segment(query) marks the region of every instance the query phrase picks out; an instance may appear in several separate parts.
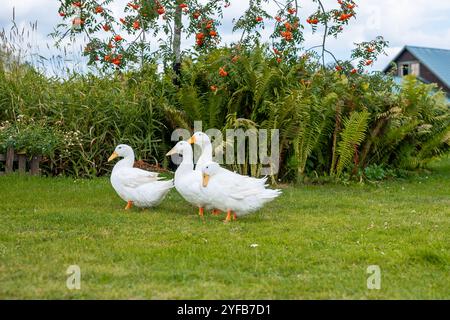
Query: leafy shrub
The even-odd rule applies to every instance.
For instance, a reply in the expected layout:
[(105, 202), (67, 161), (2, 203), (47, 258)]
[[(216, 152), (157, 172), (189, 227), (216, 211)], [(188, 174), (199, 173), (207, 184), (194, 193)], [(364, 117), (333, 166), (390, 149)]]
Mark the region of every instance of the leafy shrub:
[[(389, 76), (382, 74), (357, 74), (337, 71), (331, 66), (325, 69), (307, 55), (294, 62), (279, 64), (266, 47), (259, 47), (249, 52), (241, 51), (237, 60), (235, 51), (224, 48), (194, 58), (184, 57), (178, 87), (173, 81), (173, 71), (168, 69), (159, 74), (154, 65), (145, 65), (138, 71), (108, 75), (73, 75), (67, 79), (49, 78), (27, 66), (8, 70), (0, 69), (0, 120), (15, 121), (17, 114), (21, 114), (58, 132), (62, 136), (45, 166), (49, 173), (89, 177), (108, 174), (111, 167), (105, 161), (117, 143), (128, 143), (136, 150), (138, 157), (167, 165), (165, 154), (171, 147), (170, 134), (176, 128), (191, 129), (195, 120), (203, 120), (203, 129), (216, 128), (223, 130), (259, 128), (280, 130), (280, 171), (272, 180), (302, 181), (307, 177), (322, 177), (327, 176), (343, 179), (363, 173), (377, 178), (376, 166), (390, 167), (394, 169), (411, 170), (425, 166), (432, 159), (449, 150), (450, 136), (450, 113), (443, 93), (436, 90), (435, 86), (421, 83), (409, 76), (400, 89)], [(232, 168), (246, 174), (258, 175), (259, 166), (234, 164)], [(223, 66), (227, 71), (227, 76), (218, 72)], [(71, 141), (75, 132), (79, 132), (75, 140)]]
[(367, 179), (373, 181), (380, 181), (385, 179), (387, 174), (386, 175), (386, 171), (384, 167), (380, 165), (379, 165), (374, 164), (369, 166), (364, 169), (364, 174)]
[(45, 126), (45, 124), (41, 122), (36, 122), (31, 119), (27, 119), (20, 115), (15, 122), (11, 123), (7, 121), (3, 122), (0, 126), (0, 152), (5, 152), (10, 147), (14, 148), (17, 152), (26, 154), (31, 156), (40, 155), (49, 156), (53, 154), (60, 142), (60, 138), (59, 133), (55, 131), (52, 127)]

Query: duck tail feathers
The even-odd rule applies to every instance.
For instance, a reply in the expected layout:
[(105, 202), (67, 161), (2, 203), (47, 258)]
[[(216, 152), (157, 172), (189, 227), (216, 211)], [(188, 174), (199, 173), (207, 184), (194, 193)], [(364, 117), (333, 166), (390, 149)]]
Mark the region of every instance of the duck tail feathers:
[(173, 188), (174, 186), (174, 181), (172, 178), (171, 180), (159, 181), (161, 185), (162, 190), (163, 189), (168, 189), (166, 190)]
[(261, 198), (268, 199), (274, 199), (280, 195), (281, 195), (281, 190), (279, 189), (265, 189), (260, 195)]

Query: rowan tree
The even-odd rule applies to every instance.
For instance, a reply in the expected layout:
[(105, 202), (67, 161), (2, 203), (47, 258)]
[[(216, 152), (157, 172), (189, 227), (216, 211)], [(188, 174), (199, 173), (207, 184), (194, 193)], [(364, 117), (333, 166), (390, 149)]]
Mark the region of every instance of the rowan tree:
[[(230, 0), (132, 0), (126, 4), (121, 17), (114, 17), (112, 9), (115, 0), (83, 0), (79, 1), (67, 0), (60, 0), (59, 14), (63, 18), (53, 34), (58, 44), (67, 37), (74, 38), (81, 34), (85, 35), (88, 40), (84, 49), (84, 55), (88, 57), (88, 63), (97, 65), (102, 69), (115, 68), (120, 69), (134, 63), (141, 63), (161, 56), (165, 63), (172, 62), (175, 70), (179, 69), (182, 57), (181, 40), (183, 36), (195, 38), (191, 48), (199, 52), (204, 53), (219, 46), (221, 38), (218, 29), (221, 24), (224, 10), (234, 3)], [(327, 3), (328, 9), (322, 0), (309, 0), (317, 5), (317, 10), (308, 13), (303, 11), (299, 0), (250, 0), (248, 7), (241, 16), (234, 20), (233, 32), (242, 32), (238, 41), (232, 45), (234, 52), (246, 47), (250, 48), (261, 42), (261, 30), (268, 26), (275, 28), (270, 38), (274, 58), (280, 63), (297, 59), (302, 55), (316, 53), (324, 68), (327, 54), (334, 60), (336, 70), (352, 73), (362, 72), (365, 67), (371, 66), (379, 54), (384, 52), (387, 43), (381, 36), (372, 41), (356, 44), (351, 56), (352, 60), (357, 66), (339, 61), (327, 47), (327, 38), (332, 37), (338, 38), (352, 19), (356, 19), (358, 6), (354, 0), (338, 0), (334, 4)], [(308, 49), (303, 48), (305, 31), (309, 29), (313, 33), (322, 32), (322, 42)], [(157, 39), (153, 51), (150, 39)], [(275, 13), (268, 10), (274, 6), (277, 8)]]

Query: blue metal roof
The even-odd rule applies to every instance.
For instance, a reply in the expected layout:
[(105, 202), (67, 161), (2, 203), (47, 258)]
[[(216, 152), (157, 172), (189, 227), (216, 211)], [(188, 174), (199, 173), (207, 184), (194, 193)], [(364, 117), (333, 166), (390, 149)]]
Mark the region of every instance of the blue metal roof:
[(419, 60), (443, 82), (446, 86), (450, 88), (450, 50), (442, 49), (437, 49), (421, 47), (411, 46), (404, 47)]

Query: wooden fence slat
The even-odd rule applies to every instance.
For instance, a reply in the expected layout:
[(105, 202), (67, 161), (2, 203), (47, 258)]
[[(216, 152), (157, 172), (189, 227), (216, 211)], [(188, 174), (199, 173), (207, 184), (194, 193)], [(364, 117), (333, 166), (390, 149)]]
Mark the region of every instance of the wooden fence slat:
[(5, 167), (5, 173), (9, 173), (13, 172), (14, 154), (14, 149), (12, 148), (8, 148), (7, 151)]
[(40, 163), (42, 159), (42, 156), (33, 156), (29, 162), (26, 154), (16, 154), (13, 148), (8, 148), (6, 155), (0, 153), (0, 161), (5, 162), (4, 166), (6, 171), (0, 172), (0, 175), (11, 173), (14, 171), (14, 162), (18, 162), (17, 168), (20, 173), (25, 173), (27, 166), (28, 161), (30, 169), (29, 171), (31, 175), (40, 175)]
[(26, 156), (23, 154), (19, 154), (18, 157), (18, 169), (19, 173), (25, 173), (26, 171)]
[(40, 173), (39, 165), (42, 157), (40, 156), (33, 156), (31, 161), (30, 170), (31, 175), (39, 175)]
[[(1, 162), (5, 161), (6, 157), (4, 154), (0, 154), (0, 162)], [(0, 175), (3, 175), (4, 173), (4, 171), (0, 171)]]
[[(0, 154), (0, 161), (6, 161), (6, 155), (4, 154)], [(14, 160), (12, 161), (18, 161), (18, 157), (17, 154), (14, 154)]]

